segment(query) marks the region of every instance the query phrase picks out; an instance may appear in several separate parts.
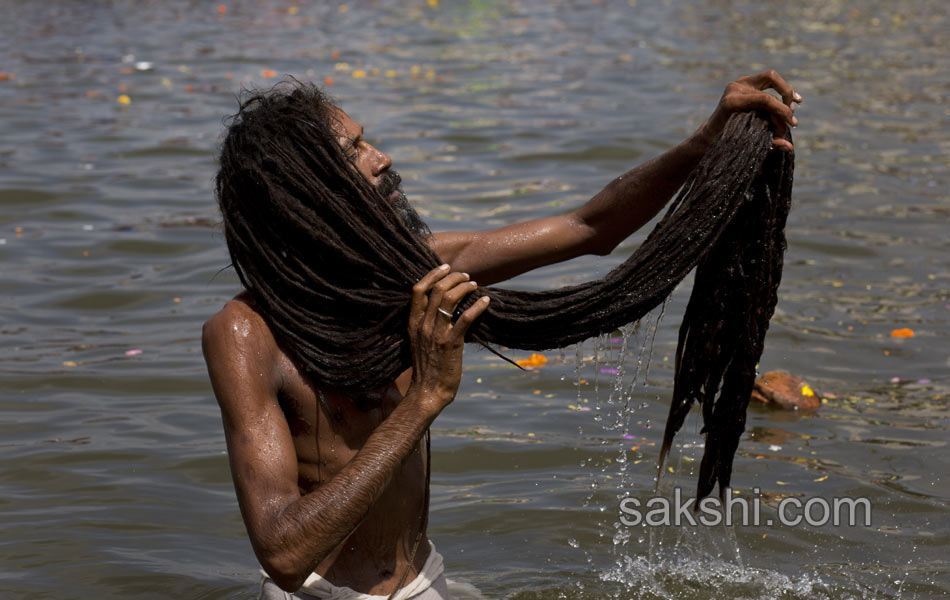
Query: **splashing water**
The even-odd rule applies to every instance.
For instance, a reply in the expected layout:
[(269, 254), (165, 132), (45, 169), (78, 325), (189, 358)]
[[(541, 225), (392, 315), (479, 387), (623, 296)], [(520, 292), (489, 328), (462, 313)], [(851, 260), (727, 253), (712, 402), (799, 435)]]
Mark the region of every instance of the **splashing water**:
[[(716, 590), (716, 597), (742, 598), (809, 599), (842, 598), (841, 589), (831, 589), (816, 575), (790, 576), (775, 570), (747, 567), (742, 559), (740, 543), (734, 529), (725, 527), (628, 527), (619, 520), (619, 514), (605, 497), (618, 501), (643, 489), (643, 470), (633, 468), (640, 463), (657, 460), (657, 447), (643, 447), (652, 423), (641, 412), (649, 403), (639, 400), (649, 389), (649, 378), (657, 332), (667, 306), (665, 301), (657, 310), (620, 330), (619, 336), (604, 335), (593, 340), (593, 349), (577, 344), (575, 351), (574, 378), (578, 403), (590, 402), (599, 444), (609, 452), (585, 459), (580, 464), (592, 473), (583, 506), (596, 509), (604, 515), (597, 523), (599, 538), (610, 541), (611, 562), (606, 566), (572, 537), (568, 542), (569, 547), (584, 551), (590, 570), (608, 588), (596, 590), (599, 598), (607, 591), (614, 598), (668, 599), (709, 598), (711, 588)], [(684, 441), (676, 444), (669, 458), (669, 468), (678, 475), (693, 478), (703, 447), (701, 442)], [(668, 496), (674, 482), (668, 477), (663, 480), (661, 495)], [(657, 401), (663, 401), (665, 393), (651, 394)], [(865, 597), (860, 591), (843, 597)], [(584, 397), (587, 389), (593, 397)], [(578, 592), (585, 588), (578, 582)]]
[(617, 585), (619, 589), (616, 597), (650, 600), (657, 599), (706, 599), (710, 597), (757, 600), (784, 600), (788, 598), (832, 598), (831, 591), (818, 578), (807, 576), (792, 578), (771, 570), (745, 568), (716, 558), (693, 558), (685, 560), (670, 557), (664, 560), (650, 561), (642, 557), (624, 555), (614, 567), (600, 574), (601, 581)]

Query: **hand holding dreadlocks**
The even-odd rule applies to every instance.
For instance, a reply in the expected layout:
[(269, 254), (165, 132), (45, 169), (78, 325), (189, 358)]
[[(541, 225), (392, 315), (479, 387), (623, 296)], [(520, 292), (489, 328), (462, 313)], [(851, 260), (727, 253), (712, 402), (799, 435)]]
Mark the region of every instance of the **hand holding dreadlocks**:
[[(795, 150), (790, 139), (786, 139), (789, 126), (796, 127), (798, 122), (794, 114), (795, 104), (804, 100), (775, 70), (769, 70), (755, 75), (742, 77), (727, 85), (716, 109), (700, 130), (700, 135), (709, 145), (720, 136), (728, 120), (732, 114), (752, 109), (769, 114), (774, 127), (773, 144), (776, 148), (790, 152)], [(781, 98), (765, 92), (768, 89), (774, 89), (780, 94)]]
[(455, 310), (463, 298), (478, 287), (465, 273), (450, 272), (449, 265), (445, 264), (429, 272), (413, 287), (409, 321), (409, 337), (412, 350), (412, 379), (410, 390), (418, 391), (420, 397), (436, 400), (436, 405), (432, 409), (435, 416), (455, 398), (462, 373), (462, 356), (465, 336), (470, 326), (488, 307), (489, 297), (485, 295), (454, 319)]

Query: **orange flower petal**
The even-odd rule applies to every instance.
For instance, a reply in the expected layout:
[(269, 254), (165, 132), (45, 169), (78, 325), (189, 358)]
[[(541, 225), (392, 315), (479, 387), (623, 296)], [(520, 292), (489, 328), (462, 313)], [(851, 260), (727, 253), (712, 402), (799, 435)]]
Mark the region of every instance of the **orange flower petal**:
[(914, 336), (914, 330), (907, 328), (894, 329), (891, 333), (890, 332), (891, 337), (905, 338), (909, 338)]
[(517, 364), (522, 367), (539, 367), (545, 365), (547, 361), (546, 357), (540, 354), (531, 354), (528, 358), (516, 361), (516, 365)]

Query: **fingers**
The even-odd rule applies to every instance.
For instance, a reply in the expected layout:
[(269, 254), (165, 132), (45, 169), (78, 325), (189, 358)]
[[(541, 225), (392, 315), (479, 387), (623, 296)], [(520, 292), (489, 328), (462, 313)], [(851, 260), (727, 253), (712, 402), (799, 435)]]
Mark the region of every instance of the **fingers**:
[(791, 108), (792, 102), (801, 103), (804, 98), (799, 94), (774, 70), (768, 70), (758, 74), (741, 78), (739, 81), (747, 83), (759, 90), (773, 89), (781, 95), (783, 103)]
[(470, 307), (461, 314), (454, 326), (455, 332), (463, 339), (469, 328), (472, 324), (488, 307), (490, 303), (490, 296), (483, 296)]
[(429, 299), (428, 294), (434, 285), (449, 274), (449, 264), (444, 264), (429, 272), (418, 281), (413, 287), (410, 311), (410, 323), (417, 323), (425, 314)]
[[(773, 147), (786, 152), (793, 152), (794, 148), (793, 144), (776, 133), (773, 138)], [(781, 135), (784, 136), (784, 133)]]
[[(793, 151), (793, 146), (789, 141), (784, 139), (789, 126), (794, 127), (798, 125), (798, 119), (794, 116), (795, 104), (803, 102), (803, 97), (788, 84), (783, 77), (774, 70), (768, 70), (757, 74), (741, 78), (736, 83), (754, 88), (754, 90), (746, 90), (743, 94), (747, 107), (766, 110), (771, 113), (775, 129), (773, 144), (776, 148), (787, 151)], [(781, 95), (781, 101), (763, 90), (773, 89)], [(756, 94), (754, 97), (748, 94)]]
[[(454, 321), (444, 313), (439, 313), (437, 317), (440, 323), (449, 329), (457, 340), (463, 340), (470, 326), (488, 307), (491, 299), (487, 296), (483, 296), (467, 309)], [(468, 281), (459, 284), (444, 294), (442, 298), (441, 309), (447, 313), (454, 313), (455, 309), (464, 297), (474, 291), (478, 287), (475, 282)]]
[[(758, 74), (740, 78), (727, 85), (724, 93), (716, 110), (701, 130), (707, 142), (716, 138), (721, 132), (730, 115), (740, 112), (759, 110), (769, 113), (774, 124), (773, 147), (791, 152), (794, 148), (789, 141), (784, 139), (788, 132), (788, 128), (797, 126), (798, 120), (794, 114), (795, 104), (802, 102), (803, 98), (773, 69)], [(781, 96), (781, 100), (768, 90), (776, 90)]]
[(784, 139), (788, 130), (789, 126), (794, 127), (798, 125), (798, 120), (794, 115), (792, 106), (779, 101), (775, 96), (766, 92), (753, 92), (759, 96), (751, 102), (758, 108), (770, 112), (775, 129), (773, 136), (773, 146), (781, 150), (790, 152), (794, 150), (793, 146), (788, 140)]
[(452, 293), (456, 288), (461, 286), (466, 288), (466, 292), (474, 289), (474, 282), (469, 282), (469, 274), (460, 272), (452, 272), (436, 283), (429, 292), (428, 305), (425, 312), (425, 319), (430, 322), (434, 319), (441, 318), (445, 319), (444, 314), (440, 317), (438, 311), (440, 307), (451, 314), (454, 310), (458, 300), (453, 303), (450, 299), (446, 300), (445, 297), (448, 293)]
[(791, 106), (785, 104), (775, 96), (767, 92), (746, 87), (743, 91), (737, 90), (731, 96), (729, 102), (733, 113), (745, 110), (761, 110), (769, 113), (775, 126), (775, 130), (773, 138), (773, 144), (776, 148), (787, 151), (793, 151), (793, 145), (784, 139), (789, 127), (795, 127), (798, 123)]
[(440, 308), (454, 315), (456, 308), (462, 299), (467, 295), (477, 289), (477, 283), (473, 281), (466, 281), (457, 285), (453, 288), (445, 292), (441, 299)]
[(469, 274), (460, 272), (452, 272), (447, 263), (429, 272), (413, 286), (410, 314), (410, 322), (416, 327), (422, 326), (424, 330), (432, 332), (434, 327), (442, 326), (450, 331), (457, 329), (456, 336), (463, 336), (472, 322), (487, 306), (488, 300), (478, 301), (461, 315), (468, 315), (462, 326), (458, 326), (458, 321), (453, 323), (452, 315), (464, 297), (477, 289), (477, 284), (469, 280)]
[(750, 89), (745, 89), (730, 95), (731, 112), (737, 112), (743, 110), (764, 110), (778, 117), (789, 125), (795, 126), (798, 122), (791, 108), (785, 104), (772, 94), (762, 91)]

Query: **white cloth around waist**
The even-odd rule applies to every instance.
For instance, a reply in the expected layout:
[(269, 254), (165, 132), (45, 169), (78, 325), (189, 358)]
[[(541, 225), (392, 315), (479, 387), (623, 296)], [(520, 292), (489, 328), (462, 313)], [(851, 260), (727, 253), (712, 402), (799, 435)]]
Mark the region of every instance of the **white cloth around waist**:
[[(298, 593), (324, 600), (387, 600), (389, 595), (373, 595), (359, 592), (348, 587), (336, 586), (321, 576), (315, 573), (311, 573), (297, 592), (293, 595), (288, 595), (289, 598), (299, 597)], [(430, 553), (422, 569), (414, 579), (398, 590), (392, 600), (408, 600), (426, 592), (442, 575), (444, 571), (443, 557), (437, 552), (433, 543), (429, 541)], [(264, 594), (263, 586), (270, 579), (265, 571), (261, 570), (263, 577), (261, 598), (268, 598)]]

